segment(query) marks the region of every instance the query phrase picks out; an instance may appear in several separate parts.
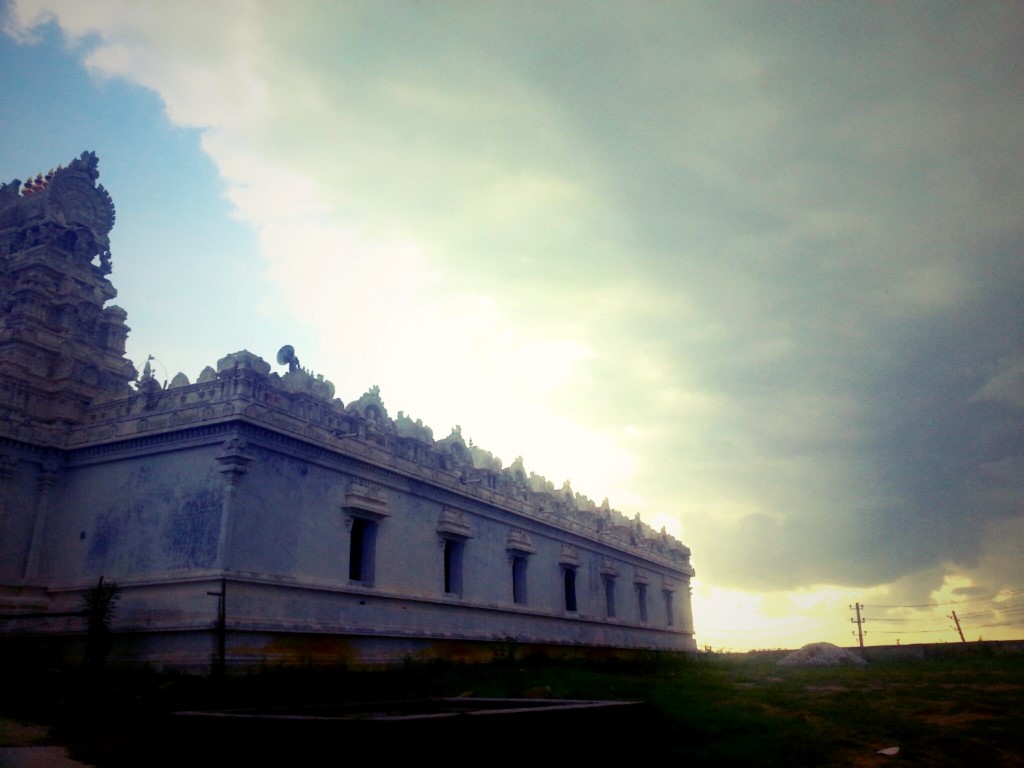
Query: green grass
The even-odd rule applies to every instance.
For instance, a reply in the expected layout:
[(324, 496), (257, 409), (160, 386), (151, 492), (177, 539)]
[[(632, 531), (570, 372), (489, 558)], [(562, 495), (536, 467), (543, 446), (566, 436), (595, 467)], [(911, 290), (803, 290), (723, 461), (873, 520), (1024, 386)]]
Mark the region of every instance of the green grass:
[[(162, 714), (179, 709), (286, 706), (412, 700), (451, 696), (640, 700), (650, 705), (640, 733), (566, 734), (573, 739), (636, 739), (641, 755), (676, 759), (695, 766), (873, 766), (885, 761), (922, 766), (1024, 765), (1024, 656), (1009, 656), (876, 663), (865, 667), (781, 668), (768, 655), (718, 656), (704, 654), (690, 657), (653, 656), (639, 661), (571, 662), (505, 657), (490, 665), (459, 665), (440, 662), (410, 663), (386, 671), (360, 672), (338, 669), (270, 670), (223, 680), (150, 674), (107, 674), (101, 681), (72, 671), (26, 675), (0, 699), (3, 714), (54, 724), (56, 737), (98, 766), (130, 765), (141, 748), (159, 738), (158, 727)], [(892, 759), (876, 754), (879, 748), (900, 746), (900, 754)]]

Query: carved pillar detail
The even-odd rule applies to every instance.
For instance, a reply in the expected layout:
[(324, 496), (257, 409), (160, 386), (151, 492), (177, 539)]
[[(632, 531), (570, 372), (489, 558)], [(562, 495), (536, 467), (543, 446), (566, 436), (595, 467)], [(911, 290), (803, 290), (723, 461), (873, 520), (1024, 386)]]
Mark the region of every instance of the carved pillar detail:
[(43, 462), (37, 479), (38, 491), (34, 513), (34, 526), (23, 577), (27, 581), (38, 578), (42, 555), (43, 544), (46, 525), (50, 504), (51, 489), (57, 484), (59, 464), (55, 459), (48, 459)]
[(3, 526), (7, 504), (8, 496), (10, 491), (11, 481), (14, 475), (14, 469), (17, 463), (17, 459), (5, 454), (0, 454), (0, 537), (2, 537)]
[(224, 442), (222, 454), (217, 457), (224, 482), (224, 489), (217, 554), (217, 563), (222, 570), (229, 570), (230, 543), (234, 511), (236, 504), (237, 489), (241, 479), (248, 471), (248, 465), (254, 458), (246, 453), (246, 442), (237, 436)]

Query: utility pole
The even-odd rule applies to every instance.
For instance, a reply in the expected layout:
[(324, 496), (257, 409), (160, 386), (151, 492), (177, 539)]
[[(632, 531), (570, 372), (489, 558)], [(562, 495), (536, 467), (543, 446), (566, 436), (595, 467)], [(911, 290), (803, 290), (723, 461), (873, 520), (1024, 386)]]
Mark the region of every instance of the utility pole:
[(862, 625), (866, 620), (861, 618), (860, 610), (864, 607), (861, 603), (856, 603), (849, 608), (856, 609), (856, 619), (851, 618), (850, 621), (857, 624), (857, 631), (860, 649), (864, 649), (864, 645)]
[(961, 642), (966, 642), (956, 613), (953, 610), (951, 617), (954, 621), (961, 640)]
[(226, 579), (222, 578), (220, 592), (208, 591), (206, 595), (218, 597), (218, 611), (216, 624), (217, 644), (217, 656), (214, 671), (217, 676), (223, 677), (225, 670), (226, 642)]

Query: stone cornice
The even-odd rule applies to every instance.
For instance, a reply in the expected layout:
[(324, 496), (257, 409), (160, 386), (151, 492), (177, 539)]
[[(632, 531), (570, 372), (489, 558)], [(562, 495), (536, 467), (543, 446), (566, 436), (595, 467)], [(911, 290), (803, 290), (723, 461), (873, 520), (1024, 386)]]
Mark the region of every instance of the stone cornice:
[[(60, 432), (25, 427), (15, 438), (26, 443), (43, 443), (71, 451), (73, 464), (90, 463), (117, 453), (181, 449), (183, 444), (214, 443), (226, 434), (243, 428), (255, 446), (264, 443), (302, 454), (305, 459), (337, 468), (339, 464), (355, 474), (478, 514), (487, 514), (488, 508), (527, 519), (589, 542), (647, 559), (683, 575), (692, 575), (688, 549), (669, 536), (653, 534), (637, 521), (601, 519), (601, 509), (578, 510), (564, 494), (526, 489), (511, 481), (512, 470), (476, 470), (469, 461), (460, 465), (436, 446), (451, 443), (451, 438), (431, 444), (419, 438), (397, 435), (377, 414), (372, 421), (335, 401), (328, 401), (304, 392), (289, 392), (274, 384), (280, 378), (252, 368), (230, 368), (205, 381), (100, 403), (84, 409), (83, 423)], [(476, 480), (489, 475), (494, 485)]]

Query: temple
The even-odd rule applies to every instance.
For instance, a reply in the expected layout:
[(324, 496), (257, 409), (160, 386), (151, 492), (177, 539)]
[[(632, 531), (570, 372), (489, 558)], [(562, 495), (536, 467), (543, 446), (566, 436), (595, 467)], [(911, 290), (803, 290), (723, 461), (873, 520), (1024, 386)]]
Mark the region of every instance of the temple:
[(227, 355), (192, 380), (181, 374), (161, 385), (147, 362), (141, 374), (125, 356), (126, 313), (114, 304), (109, 243), (115, 208), (98, 179), (97, 157), (86, 152), (66, 167), (0, 187), (0, 634), (6, 642), (33, 638), (64, 654), (80, 653), (84, 638), (83, 595), (102, 578), (121, 590), (112, 621), (112, 661), (191, 670), (271, 664), (373, 664), (408, 658), (485, 658), (511, 643), (537, 652), (605, 653), (632, 650), (688, 651), (695, 648), (690, 600), (690, 551), (677, 540), (640, 522), (526, 471), (522, 458), (508, 466), (463, 438), (458, 427), (442, 440), (401, 412), (391, 417), (376, 386), (346, 404), (336, 397), (334, 384), (303, 368), (290, 345), (276, 352), (277, 371), (263, 358), (244, 350)]

